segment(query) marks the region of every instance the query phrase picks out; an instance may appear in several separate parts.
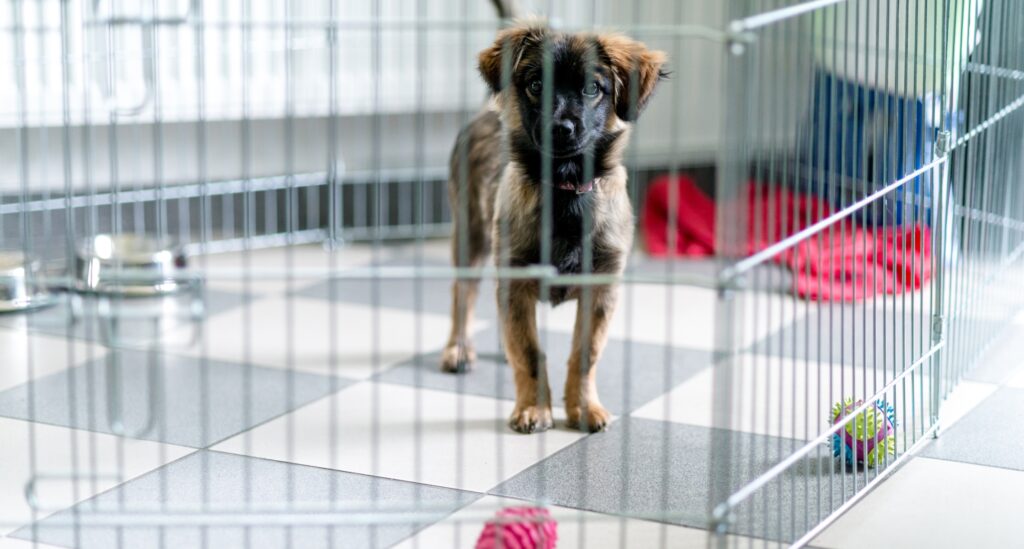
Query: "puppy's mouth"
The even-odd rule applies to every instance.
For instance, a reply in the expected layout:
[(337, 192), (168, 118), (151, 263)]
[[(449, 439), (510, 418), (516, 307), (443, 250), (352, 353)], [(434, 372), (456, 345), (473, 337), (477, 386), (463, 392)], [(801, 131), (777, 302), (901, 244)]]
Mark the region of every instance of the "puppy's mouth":
[(561, 190), (573, 191), (577, 194), (583, 194), (592, 191), (594, 186), (595, 180), (591, 180), (586, 182), (573, 182), (565, 181), (557, 183), (557, 188)]
[(574, 146), (576, 147), (562, 148), (553, 148), (545, 151), (543, 147), (539, 147), (541, 153), (556, 159), (568, 158), (576, 156), (582, 153), (586, 150), (586, 146)]

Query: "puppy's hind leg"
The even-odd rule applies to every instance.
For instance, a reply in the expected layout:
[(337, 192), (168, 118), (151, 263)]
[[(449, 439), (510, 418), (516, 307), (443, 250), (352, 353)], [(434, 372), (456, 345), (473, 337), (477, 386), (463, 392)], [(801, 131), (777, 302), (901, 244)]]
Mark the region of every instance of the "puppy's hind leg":
[[(441, 364), (442, 371), (453, 373), (462, 373), (470, 370), (476, 359), (476, 354), (471, 338), (473, 316), (480, 283), (479, 279), (457, 279), (452, 283), (451, 330), (448, 341), (442, 353)], [(453, 266), (481, 267), (487, 261), (490, 246), (485, 233), (474, 226), (478, 233), (467, 238), (473, 243), (465, 249), (460, 248), (461, 239), (457, 236), (452, 239), (452, 248)]]

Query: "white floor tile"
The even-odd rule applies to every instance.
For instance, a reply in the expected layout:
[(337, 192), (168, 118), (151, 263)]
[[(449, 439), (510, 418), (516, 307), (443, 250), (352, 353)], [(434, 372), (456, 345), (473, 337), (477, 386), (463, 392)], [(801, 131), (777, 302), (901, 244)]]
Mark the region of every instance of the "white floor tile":
[[(290, 288), (283, 275), (288, 272), (289, 248), (271, 248), (242, 252), (219, 253), (191, 258), (192, 268), (207, 272), (207, 283), (210, 288), (244, 293), (246, 287), (241, 276), (249, 275), (248, 289), (256, 296), (280, 295), (290, 290), (294, 291), (323, 282), (322, 278), (295, 278), (292, 282)], [(423, 243), (422, 249), (418, 249), (416, 244), (389, 244), (375, 249), (370, 244), (348, 244), (333, 250), (326, 250), (320, 243), (290, 247), (290, 264), (293, 270), (339, 268), (363, 266), (375, 261), (390, 262), (397, 260), (407, 260), (410, 265), (417, 253), (422, 252), (424, 258), (433, 262), (450, 260), (448, 240), (431, 240)], [(273, 275), (265, 271), (277, 271)]]
[[(611, 549), (641, 547), (704, 548), (708, 546), (708, 533), (703, 530), (630, 519), (550, 505), (548, 511), (557, 523), (557, 546), (566, 548)], [(487, 521), (492, 519), (497, 511), (506, 507), (529, 505), (529, 503), (515, 499), (487, 496), (462, 509), (444, 520), (427, 528), (396, 546), (395, 549), (406, 549), (443, 547), (472, 549)]]
[(106, 351), (100, 344), (78, 340), (74, 340), (35, 334), (27, 335), (25, 331), (0, 329), (0, 391), (16, 386), (29, 381), (29, 368), (31, 364), (32, 375), (35, 379), (105, 356)]
[[(420, 353), (441, 348), (447, 340), (450, 322), (447, 316), (364, 306), (298, 297), (273, 297), (254, 302), (249, 308), (236, 308), (208, 319), (205, 323), (202, 342), (178, 352), (197, 357), (205, 352), (208, 358), (231, 362), (282, 368), (292, 367), (298, 370), (322, 374), (336, 373), (347, 378), (363, 379)], [(181, 341), (187, 339), (188, 329), (171, 334), (170, 340)], [(332, 307), (337, 331), (331, 333)], [(481, 329), (487, 326), (482, 320), (475, 325)]]
[[(695, 287), (643, 284), (620, 287), (620, 300), (609, 330), (610, 337), (660, 345), (670, 345), (702, 350), (713, 350), (715, 346), (715, 317), (716, 297), (714, 291)], [(738, 343), (748, 346), (806, 314), (808, 308), (800, 302), (795, 308), (792, 296), (778, 294), (748, 293), (740, 302), (741, 314), (745, 321)], [(547, 306), (547, 325), (541, 320), (539, 326), (571, 334), (575, 323), (576, 305), (574, 301), (553, 309)]]
[[(39, 511), (38, 518), (51, 514), (117, 485), (120, 464), (120, 481), (128, 480), (188, 454), (194, 450), (181, 447), (145, 441), (122, 439), (114, 436), (4, 418), (0, 418), (0, 463), (2, 467), (2, 480), (0, 484), (0, 523), (4, 524), (0, 534), (9, 533), (32, 521), (32, 513), (25, 496), (26, 483), (33, 478), (33, 466), (30, 455), (35, 455), (35, 474), (39, 479), (37, 489)], [(83, 478), (75, 480), (69, 477), (77, 468)], [(90, 476), (94, 471), (98, 475), (94, 483)]]
[(1019, 372), (1011, 377), (1005, 384), (1008, 387), (1015, 388), (1024, 389), (1024, 366), (1022, 366)]
[(0, 536), (0, 549), (66, 549), (55, 546), (27, 541), (18, 539)]
[(895, 547), (963, 548), (968, 547), (1018, 547), (1021, 543), (1019, 528), (1020, 512), (1024, 507), (1024, 472), (916, 457), (811, 542), (813, 546), (832, 548)]
[[(565, 416), (561, 409), (555, 409), (556, 427), (542, 434), (524, 435), (514, 432), (505, 424), (514, 403), (490, 398), (393, 385), (363, 382), (217, 445), (213, 449), (284, 461), (475, 491), (485, 491), (580, 438), (582, 433), (564, 428)], [(337, 445), (331, 446), (332, 430), (336, 437)], [(248, 437), (251, 450), (245, 451)]]
[[(735, 414), (729, 428), (741, 431), (788, 438), (807, 439), (815, 437), (826, 428), (832, 405), (845, 397), (861, 400), (871, 395), (887, 383), (879, 378), (876, 386), (871, 370), (867, 371), (866, 386), (863, 370), (848, 366), (828, 365), (770, 356), (745, 354), (736, 366), (733, 381), (738, 388), (733, 394)], [(638, 417), (712, 427), (713, 372), (712, 368), (707, 368), (667, 394), (645, 405), (631, 415)], [(897, 422), (902, 412), (919, 414), (921, 402), (917, 401), (917, 408), (897, 406)], [(930, 379), (918, 376), (912, 384), (917, 391), (919, 382), (928, 388)], [(897, 391), (905, 384), (909, 393), (911, 381), (908, 376), (905, 383), (898, 384)], [(977, 399), (966, 399), (964, 404), (981, 402)], [(930, 400), (923, 400), (923, 409), (927, 411)]]
[(332, 266), (340, 268), (363, 265), (369, 262), (372, 256), (369, 248), (364, 246), (347, 246), (331, 252), (318, 243), (284, 248), (274, 248), (191, 257), (191, 267), (201, 272), (206, 271), (206, 283), (209, 288), (242, 293), (247, 289), (255, 296), (262, 297), (282, 294), (290, 290), (295, 291), (322, 281), (322, 279), (294, 278), (289, 284), (284, 276), (288, 271), (289, 253), (291, 269), (325, 269)]
[(997, 391), (999, 387), (993, 384), (969, 381), (961, 381), (953, 390), (940, 409), (940, 429), (946, 430), (962, 418), (984, 400)]
[[(955, 310), (955, 318), (960, 318), (1001, 323), (1015, 317), (1024, 322), (1024, 315), (1017, 316), (1020, 309), (1024, 304), (1024, 296), (1019, 289), (1020, 274), (1012, 275), (1005, 273), (974, 290), (963, 287), (956, 279), (948, 286), (944, 298), (947, 326)], [(890, 311), (921, 311), (926, 319), (931, 315), (934, 286), (929, 283), (918, 291), (896, 295), (877, 296), (868, 302), (869, 306)], [(993, 265), (983, 265), (981, 269), (1005, 270), (1005, 266)]]

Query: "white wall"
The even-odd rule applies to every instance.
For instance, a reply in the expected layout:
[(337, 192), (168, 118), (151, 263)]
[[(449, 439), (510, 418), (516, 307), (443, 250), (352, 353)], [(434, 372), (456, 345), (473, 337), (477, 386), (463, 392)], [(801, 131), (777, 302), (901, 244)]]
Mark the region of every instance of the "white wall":
[[(188, 13), (188, 0), (156, 0), (156, 16), (169, 23), (156, 27), (154, 81), (147, 84), (146, 43), (141, 25), (120, 25), (108, 35), (106, 25), (89, 24), (111, 17), (152, 19), (149, 1), (103, 0), (70, 1), (66, 36), (70, 63), (62, 66), (59, 0), (0, 1), (0, 120), (0, 194), (20, 190), (20, 160), (26, 154), (30, 191), (63, 188), (63, 121), (66, 114), (71, 126), (72, 186), (82, 190), (87, 181), (101, 189), (112, 180), (111, 161), (116, 156), (118, 181), (129, 186), (193, 181), (199, 176), (195, 139), (201, 98), (208, 125), (207, 178), (233, 179), (242, 175), (241, 128), (243, 90), (247, 91), (253, 143), (252, 175), (273, 175), (288, 171), (283, 116), (290, 110), (295, 116), (291, 171), (321, 171), (327, 168), (326, 116), (331, 108), (329, 40), (323, 24), (330, 19), (329, 0), (294, 0), (289, 18), (297, 24), (289, 38), (279, 22), (285, 20), (285, 2), (252, 0), (250, 18), (255, 24), (247, 42), (243, 40), (241, 2), (206, 0), (201, 14), (191, 14), (191, 23), (171, 24)], [(488, 0), (382, 0), (376, 4), (363, 0), (336, 0), (338, 32), (335, 110), (339, 115), (339, 153), (348, 169), (398, 168), (443, 166), (456, 130), (485, 99), (485, 91), (475, 71), (475, 53), (492, 41), (497, 22)], [(719, 85), (721, 43), (690, 37), (674, 37), (661, 32), (631, 33), (670, 54), (671, 81), (664, 84), (640, 123), (635, 139), (635, 161), (644, 165), (711, 160), (718, 138), (722, 94)], [(648, 0), (633, 3), (614, 0), (535, 0), (522, 5), (569, 27), (612, 27), (694, 25), (721, 28), (721, 3), (698, 0)], [(203, 52), (197, 49), (196, 20), (206, 21)], [(14, 6), (20, 4), (24, 36), (15, 35)], [(18, 127), (27, 124), (27, 152), (19, 148)], [(19, 46), (27, 59), (23, 74), (14, 62)], [(248, 78), (242, 78), (246, 47), (251, 60)], [(291, 51), (291, 80), (286, 79), (286, 51)], [(204, 61), (204, 81), (196, 79), (198, 59)], [(428, 139), (416, 141), (417, 119)], [(117, 140), (117, 155), (110, 154), (110, 135)], [(153, 169), (158, 155), (162, 161), (159, 175)], [(64, 109), (66, 67), (68, 110)], [(164, 124), (155, 134), (154, 123)]]

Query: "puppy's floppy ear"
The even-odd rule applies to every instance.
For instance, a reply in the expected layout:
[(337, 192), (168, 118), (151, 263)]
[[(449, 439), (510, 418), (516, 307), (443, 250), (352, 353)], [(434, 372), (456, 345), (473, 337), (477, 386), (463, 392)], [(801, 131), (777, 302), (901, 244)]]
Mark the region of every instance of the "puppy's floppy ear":
[[(478, 57), (479, 71), (493, 92), (498, 93), (503, 89), (505, 81), (509, 80), (525, 50), (529, 45), (540, 44), (543, 40), (545, 29), (538, 21), (529, 23), (521, 23), (501, 31), (493, 45), (481, 52)], [(511, 71), (508, 79), (503, 78), (503, 69)]]
[(624, 121), (631, 122), (636, 120), (652, 95), (658, 82), (668, 75), (661, 70), (668, 57), (664, 52), (648, 49), (644, 44), (619, 34), (598, 35), (598, 41), (609, 61), (614, 74), (615, 86), (614, 98), (616, 115)]

